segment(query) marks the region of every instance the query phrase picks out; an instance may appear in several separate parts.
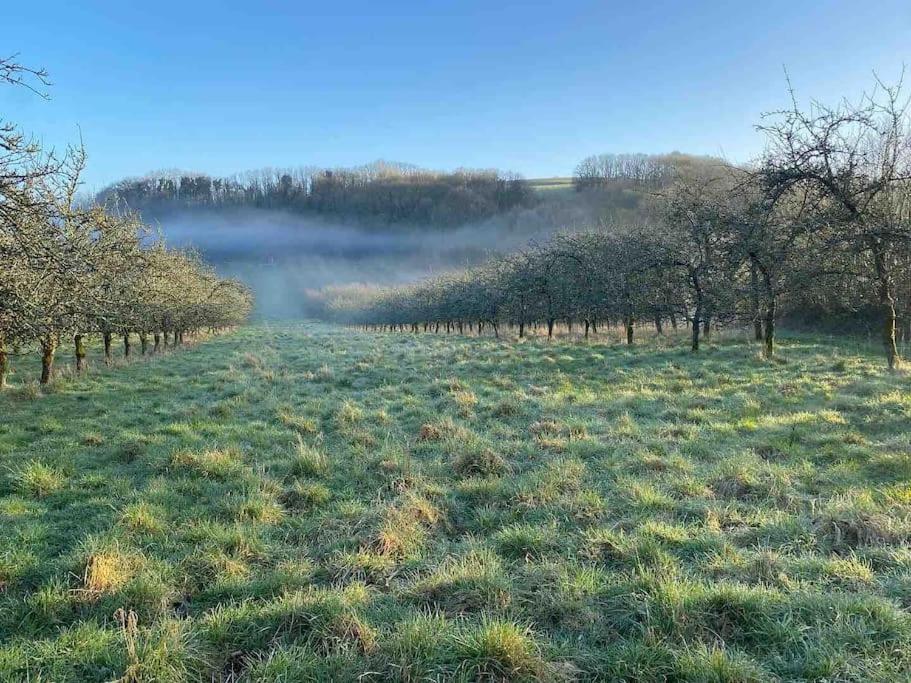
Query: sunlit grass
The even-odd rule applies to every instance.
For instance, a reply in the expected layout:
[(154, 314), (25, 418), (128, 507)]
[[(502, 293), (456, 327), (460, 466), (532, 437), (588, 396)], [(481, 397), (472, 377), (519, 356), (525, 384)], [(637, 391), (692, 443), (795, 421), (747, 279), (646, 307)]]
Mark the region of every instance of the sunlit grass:
[(888, 374), (875, 352), (856, 343), (784, 336), (781, 362), (766, 362), (748, 342), (720, 335), (696, 357), (672, 340), (644, 340), (628, 349), (611, 330), (588, 340), (502, 340), (423, 334), (368, 334), (315, 325), (262, 325), (176, 353), (61, 380), (41, 393), (17, 377), (0, 404), (0, 680), (328, 680), (687, 680), (691, 681), (904, 680), (911, 675), (911, 382), (907, 373)]

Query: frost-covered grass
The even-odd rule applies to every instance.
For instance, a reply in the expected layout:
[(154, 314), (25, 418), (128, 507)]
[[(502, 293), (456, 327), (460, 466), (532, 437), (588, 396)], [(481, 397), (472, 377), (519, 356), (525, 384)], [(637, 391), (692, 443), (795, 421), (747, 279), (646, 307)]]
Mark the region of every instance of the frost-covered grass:
[(16, 387), (0, 396), (0, 680), (286, 680), (900, 680), (911, 674), (911, 381), (904, 372), (889, 376), (875, 352), (809, 337), (784, 339), (778, 362), (765, 362), (742, 340), (717, 341), (695, 357), (679, 342), (645, 340), (631, 349), (609, 341), (513, 341), (410, 334), (370, 334), (316, 325), (250, 327), (178, 353), (59, 381), (46, 395)]

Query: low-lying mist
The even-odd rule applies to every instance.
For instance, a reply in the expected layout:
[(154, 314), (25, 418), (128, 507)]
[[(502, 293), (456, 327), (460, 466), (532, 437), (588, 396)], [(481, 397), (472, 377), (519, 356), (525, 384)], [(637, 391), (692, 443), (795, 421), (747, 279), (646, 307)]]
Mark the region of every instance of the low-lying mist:
[(261, 318), (289, 318), (306, 317), (315, 313), (308, 304), (306, 290), (354, 283), (399, 284), (481, 262), (495, 252), (514, 250), (533, 240), (545, 237), (560, 226), (557, 222), (532, 210), (471, 225), (450, 229), (385, 226), (370, 227), (336, 224), (289, 213), (252, 209), (229, 211), (187, 211), (160, 217), (157, 223), (170, 246), (195, 246), (220, 274), (241, 279), (253, 289), (256, 299), (255, 316)]

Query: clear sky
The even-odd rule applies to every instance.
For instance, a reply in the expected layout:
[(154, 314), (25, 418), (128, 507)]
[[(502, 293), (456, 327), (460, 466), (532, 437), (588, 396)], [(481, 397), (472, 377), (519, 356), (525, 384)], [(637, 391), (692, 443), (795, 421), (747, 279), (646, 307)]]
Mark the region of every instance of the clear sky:
[(578, 159), (593, 153), (686, 151), (746, 160), (761, 150), (761, 138), (752, 130), (761, 112), (786, 105), (785, 66), (800, 96), (828, 100), (859, 93), (872, 82), (873, 71), (892, 81), (911, 58), (911, 0), (785, 0), (554, 2), (486, 0), (455, 2), (216, 2), (32, 0), (7, 4), (2, 13), (0, 52), (20, 54), (20, 62), (47, 67), (53, 82), (50, 102), (10, 88), (0, 88), (0, 114), (56, 146), (82, 137), (89, 153), (88, 188), (155, 169), (176, 168), (223, 174), (266, 166), (353, 165), (381, 158), (435, 167), (499, 167), (534, 177), (570, 174)]

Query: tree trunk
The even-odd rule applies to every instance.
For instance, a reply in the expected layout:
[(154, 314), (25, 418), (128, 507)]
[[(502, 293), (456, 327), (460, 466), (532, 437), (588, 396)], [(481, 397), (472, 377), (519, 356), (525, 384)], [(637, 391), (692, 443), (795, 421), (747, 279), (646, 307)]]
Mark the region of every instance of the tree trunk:
[(9, 367), (8, 352), (7, 354), (4, 337), (0, 336), (0, 389), (3, 389), (6, 385), (7, 378)]
[[(771, 358), (774, 353), (774, 341), (777, 304), (776, 293), (770, 273), (766, 268), (760, 266), (766, 301), (766, 307), (764, 317), (763, 354), (767, 358)], [(762, 324), (757, 323), (758, 331), (762, 331)]]
[(673, 311), (670, 316), (671, 325), (672, 325), (672, 330), (677, 331), (678, 327), (678, 323), (677, 320), (676, 315)]
[(110, 365), (112, 361), (112, 334), (109, 332), (105, 332), (103, 335), (104, 352), (105, 360), (105, 365)]
[(524, 331), (525, 325), (524, 321), (520, 321), (519, 324), (519, 335), (518, 333), (519, 338), (525, 337), (524, 336)]
[(754, 329), (754, 338), (757, 342), (763, 340), (762, 317), (760, 310), (760, 302), (759, 287), (757, 267), (755, 261), (751, 259), (750, 273), (751, 283), (751, 299)]
[(148, 338), (147, 333), (143, 332), (139, 334), (141, 354), (143, 356), (147, 355), (148, 347)]
[(889, 267), (885, 250), (880, 243), (874, 243), (873, 248), (874, 263), (879, 284), (879, 301), (882, 312), (882, 340), (889, 370), (894, 370), (900, 362), (896, 341), (896, 315), (891, 268)]
[(659, 335), (663, 335), (663, 327), (662, 320), (660, 315), (655, 315), (655, 321), (656, 333)]
[(41, 344), (42, 354), (42, 368), (40, 380), (40, 384), (46, 385), (51, 381), (53, 374), (53, 366), (57, 343), (55, 339), (49, 335), (43, 339)]
[(702, 312), (701, 304), (697, 303), (696, 310), (695, 310), (691, 328), (692, 330), (692, 335), (691, 350), (694, 352), (699, 352), (700, 319)]
[(547, 319), (547, 324), (548, 338), (552, 338), (553, 334), (554, 324), (555, 321), (552, 319)]
[(765, 316), (764, 345), (764, 354), (766, 358), (771, 358), (774, 353), (774, 341), (775, 327), (776, 307), (775, 300), (771, 299), (768, 305)]
[(124, 358), (129, 358), (131, 354), (131, 342), (129, 333), (123, 335)]
[(632, 317), (627, 317), (625, 322), (626, 328), (626, 337), (628, 346), (633, 344), (634, 328), (633, 324), (634, 322)]
[(881, 287), (880, 298), (883, 314), (882, 340), (887, 360), (888, 367), (890, 371), (895, 369), (900, 363), (900, 359), (896, 342), (896, 313), (894, 304), (894, 300), (891, 293), (891, 288), (885, 282)]
[(85, 371), (86, 363), (86, 353), (83, 335), (78, 333), (73, 336), (74, 344), (75, 366), (77, 374), (81, 375)]
[(589, 338), (590, 321), (586, 318), (584, 321), (584, 338), (587, 339)]
[(499, 339), (498, 326), (498, 325), (495, 321), (492, 325), (494, 330), (495, 336), (495, 338)]
[(594, 319), (592, 319), (591, 324), (591, 330), (592, 334), (596, 334), (598, 333), (597, 326), (597, 321)]
[(711, 322), (710, 315), (706, 315), (706, 318), (703, 324), (703, 336), (705, 339), (709, 339), (711, 330)]
[(157, 332), (153, 334), (153, 348), (152, 353), (156, 354), (160, 351), (161, 336)]

